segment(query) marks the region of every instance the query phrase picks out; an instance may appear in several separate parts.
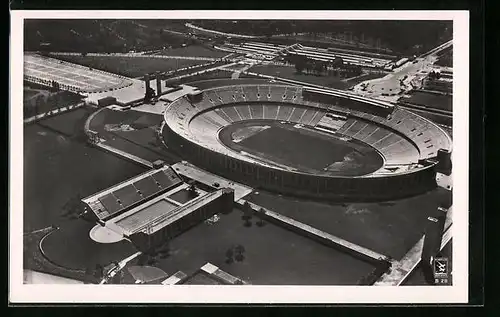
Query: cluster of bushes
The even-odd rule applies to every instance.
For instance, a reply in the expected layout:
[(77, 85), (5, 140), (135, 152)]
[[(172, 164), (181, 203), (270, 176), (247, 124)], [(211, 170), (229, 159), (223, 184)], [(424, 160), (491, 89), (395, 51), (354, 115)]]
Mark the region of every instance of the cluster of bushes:
[(40, 93), (28, 99), (25, 99), (23, 103), (24, 118), (28, 118), (51, 110), (67, 106), (76, 104), (82, 101), (82, 96), (77, 94), (66, 91), (61, 91), (54, 93)]
[(297, 73), (301, 74), (305, 71), (306, 75), (312, 73), (318, 75), (324, 75), (322, 74), (332, 75), (336, 77), (352, 77), (357, 76), (362, 74), (362, 70), (361, 66), (357, 65), (353, 65), (348, 63), (344, 63), (341, 57), (337, 57), (331, 61), (323, 61), (311, 59), (305, 56), (299, 55), (288, 54), (284, 59), (288, 64), (293, 64), (296, 69)]

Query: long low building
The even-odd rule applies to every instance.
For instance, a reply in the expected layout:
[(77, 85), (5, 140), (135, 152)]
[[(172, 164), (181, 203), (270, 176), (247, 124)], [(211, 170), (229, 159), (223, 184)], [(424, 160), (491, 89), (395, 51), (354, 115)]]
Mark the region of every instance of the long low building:
[(369, 57), (362, 55), (357, 55), (352, 53), (348, 53), (331, 49), (325, 49), (314, 47), (310, 47), (297, 44), (289, 46), (266, 43), (254, 42), (246, 42), (238, 45), (234, 44), (227, 44), (223, 47), (232, 51), (246, 54), (261, 55), (268, 59), (271, 59), (277, 56), (281, 53), (285, 53), (305, 56), (312, 59), (323, 61), (331, 61), (338, 57), (342, 58), (346, 62), (364, 67), (383, 67), (388, 64), (391, 60), (378, 57)]

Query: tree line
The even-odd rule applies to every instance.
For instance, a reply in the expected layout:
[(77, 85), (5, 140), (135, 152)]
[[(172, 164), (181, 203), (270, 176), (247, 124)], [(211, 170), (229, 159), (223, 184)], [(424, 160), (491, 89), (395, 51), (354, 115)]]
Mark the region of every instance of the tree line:
[(317, 60), (306, 57), (308, 56), (293, 54), (288, 54), (282, 58), (286, 63), (294, 65), (295, 69), (298, 74), (313, 74), (321, 76), (325, 74), (337, 77), (345, 77), (345, 78), (357, 76), (363, 74), (361, 66), (344, 62), (341, 57), (335, 57), (334, 59), (327, 61)]
[(24, 105), (24, 113), (23, 114), (24, 118), (27, 118), (58, 108), (76, 104), (82, 100), (82, 96), (78, 94), (73, 93), (66, 91), (61, 91), (57, 92), (52, 92), (40, 93), (28, 99), (25, 99), (23, 103)]
[(452, 38), (452, 21), (397, 21), (389, 20), (385, 21), (369, 20), (362, 21), (334, 20), (276, 20), (272, 21), (266, 20), (242, 20), (238, 21), (224, 20), (197, 20), (192, 22), (196, 25), (210, 29), (230, 33), (269, 37), (273, 35), (286, 35), (307, 34), (314, 36), (329, 34), (347, 34), (355, 41), (366, 39), (377, 42), (393, 51), (403, 55), (411, 55), (428, 50)]
[(179, 47), (183, 44), (189, 45), (199, 43), (186, 34), (176, 34), (165, 30), (165, 23), (151, 24), (144, 25), (132, 20), (83, 20), (26, 20), (24, 34), (24, 46), (27, 51), (60, 51), (84, 53), (89, 52), (123, 53), (131, 51), (143, 51), (158, 50), (169, 46)]

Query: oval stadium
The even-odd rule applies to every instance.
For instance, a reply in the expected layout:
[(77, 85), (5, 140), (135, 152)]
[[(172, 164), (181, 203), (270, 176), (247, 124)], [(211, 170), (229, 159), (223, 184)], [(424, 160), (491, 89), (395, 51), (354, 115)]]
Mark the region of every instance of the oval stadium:
[(166, 146), (177, 151), (183, 158), (212, 172), (255, 186), (283, 193), (320, 198), (348, 200), (375, 200), (414, 195), (424, 192), (435, 186), (435, 168), (438, 163), (438, 153), (451, 153), (452, 142), (448, 134), (437, 125), (416, 114), (383, 102), (339, 92), (280, 84), (265, 83), (232, 85), (206, 89), (177, 99), (165, 111), (162, 133)]

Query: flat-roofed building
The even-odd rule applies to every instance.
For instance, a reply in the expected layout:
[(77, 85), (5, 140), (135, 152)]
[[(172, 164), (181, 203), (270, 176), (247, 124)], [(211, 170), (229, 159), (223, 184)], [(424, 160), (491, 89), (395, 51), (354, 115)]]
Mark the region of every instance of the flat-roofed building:
[(125, 181), (82, 200), (88, 210), (92, 211), (99, 224), (129, 240), (142, 252), (148, 252), (162, 245), (168, 240), (183, 232), (189, 228), (208, 219), (217, 213), (225, 213), (230, 211), (234, 202), (234, 190), (229, 188), (223, 188), (210, 192), (192, 186), (183, 181), (179, 175), (169, 165), (161, 168), (152, 170)]

